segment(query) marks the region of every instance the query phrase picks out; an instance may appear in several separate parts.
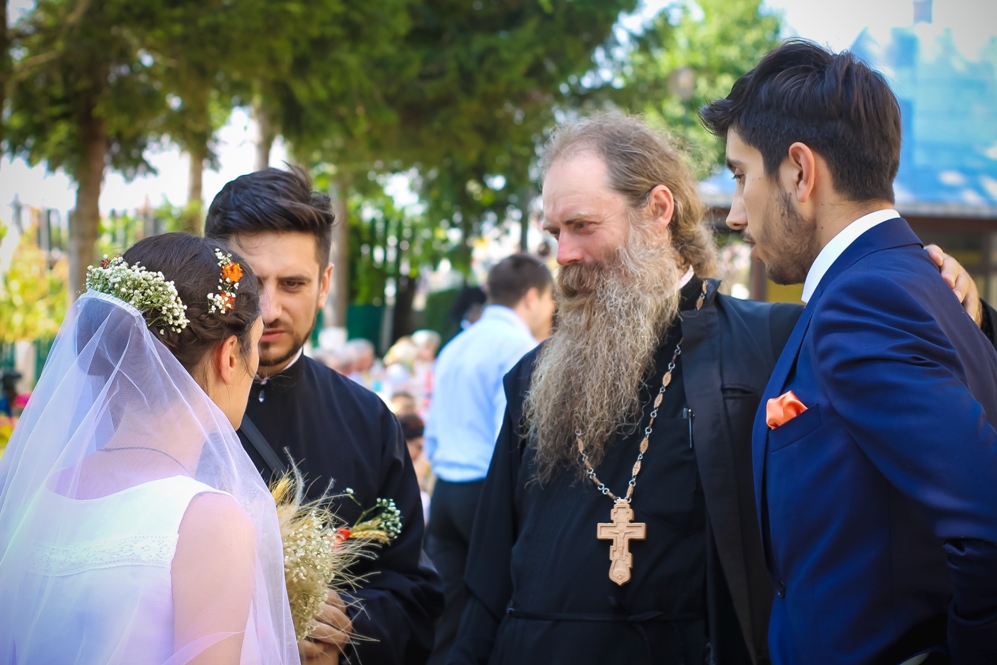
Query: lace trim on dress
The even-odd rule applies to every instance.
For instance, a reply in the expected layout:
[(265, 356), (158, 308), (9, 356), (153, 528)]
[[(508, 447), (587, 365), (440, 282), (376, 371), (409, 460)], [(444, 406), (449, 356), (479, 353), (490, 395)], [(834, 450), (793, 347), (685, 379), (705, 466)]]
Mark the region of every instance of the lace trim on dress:
[(71, 575), (97, 569), (134, 565), (143, 565), (170, 568), (178, 540), (178, 533), (170, 534), (142, 534), (96, 540), (71, 547), (62, 547), (36, 543), (29, 569), (35, 573), (50, 576)]

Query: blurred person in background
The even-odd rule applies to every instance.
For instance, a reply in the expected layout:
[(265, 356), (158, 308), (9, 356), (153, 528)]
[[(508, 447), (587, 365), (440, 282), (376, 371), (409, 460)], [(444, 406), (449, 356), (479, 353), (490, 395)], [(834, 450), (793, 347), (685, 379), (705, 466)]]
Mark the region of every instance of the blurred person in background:
[(311, 353), (312, 359), (347, 377), (351, 373), (353, 365), (350, 355), (343, 349), (318, 349)]
[(422, 550), (424, 527), (419, 490), (399, 424), (378, 396), (301, 353), (330, 290), (333, 267), (329, 262), (334, 217), (329, 196), (313, 191), (310, 177), (298, 167), (287, 171), (270, 168), (239, 177), (225, 185), (209, 207), (205, 227), (207, 237), (223, 240), (243, 255), (258, 277), (264, 325), (260, 346), (260, 381), (252, 387), (239, 438), (266, 480), (282, 473), (288, 462), (279, 451), (287, 451), (305, 476), (310, 498), (316, 498), (334, 482), (336, 495), (352, 488), (352, 499), (334, 499), (333, 508), (344, 522), (353, 523), (380, 499), (393, 499), (402, 515), (401, 534), (353, 572), (363, 581), (353, 594), (360, 602), (347, 605), (334, 591), (318, 616), (319, 629), (299, 645), (306, 662), (378, 665), (424, 663), (434, 642), (434, 623), (441, 610), (440, 580)]
[(433, 363), (440, 348), (441, 340), (440, 334), (432, 330), (425, 329), (419, 330), (412, 334), (411, 338), (416, 347), (416, 362)]
[(424, 445), (424, 422), (418, 415), (410, 414), (398, 417), (420, 486), (425, 519), (428, 523), (430, 500), (435, 480), (431, 472), (431, 465), (423, 453)]
[(379, 367), (376, 357), (374, 343), (362, 337), (348, 341), (345, 348), (353, 355), (353, 366), (348, 378), (371, 390), (374, 381), (383, 371), (383, 367)]
[(417, 330), (411, 337), (416, 347), (416, 356), (413, 365), (413, 386), (418, 392), (419, 397), (418, 412), (422, 414), (427, 414), (431, 403), (433, 391), (435, 360), (441, 344), (441, 336), (435, 330)]
[(418, 350), (410, 335), (397, 339), (384, 355), (384, 361), (385, 370), (382, 390), (390, 397), (397, 393), (403, 392), (415, 397), (417, 392), (413, 379), (413, 369)]
[(392, 395), (389, 403), (389, 407), (396, 417), (400, 419), (404, 416), (417, 414), (417, 404), (414, 396), (406, 392), (397, 392)]
[(550, 334), (554, 309), (552, 277), (545, 265), (535, 257), (525, 254), (516, 254), (501, 261), (490, 271), (487, 283), (489, 300), (480, 320), (453, 339), (442, 351), (436, 365), (435, 394), (429, 411), (426, 438), (426, 451), (438, 480), (431, 505), (426, 549), (444, 580), (445, 610), (440, 622), (431, 663), (444, 663), (457, 631), (465, 599), (463, 579), (474, 515), (504, 414), (506, 402), (502, 383), (504, 375), (527, 353)]
[(481, 287), (465, 285), (456, 297), (449, 313), (449, 318), (463, 330), (477, 322), (481, 316), (487, 300), (487, 296)]
[(4, 370), (0, 379), (0, 387), (2, 387), (2, 392), (0, 392), (0, 414), (4, 414), (8, 416), (13, 416), (18, 415), (17, 407), (18, 395), (16, 387), (22, 376), (17, 370)]

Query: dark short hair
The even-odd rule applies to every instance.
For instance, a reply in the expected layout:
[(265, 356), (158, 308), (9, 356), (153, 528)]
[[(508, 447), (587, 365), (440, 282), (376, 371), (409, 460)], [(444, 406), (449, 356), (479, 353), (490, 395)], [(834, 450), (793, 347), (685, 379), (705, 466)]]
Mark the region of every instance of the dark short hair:
[(511, 308), (517, 305), (531, 288), (536, 288), (541, 294), (552, 286), (552, 278), (549, 269), (537, 258), (529, 254), (521, 253), (507, 257), (494, 266), (488, 274), (487, 283), (489, 302)]
[[(124, 253), (122, 258), (131, 265), (140, 264), (149, 271), (162, 273), (167, 280), (173, 283), (181, 300), (186, 307), (187, 326), (179, 334), (168, 328), (157, 328), (157, 337), (173, 354), (189, 373), (193, 375), (209, 352), (233, 335), (239, 340), (241, 352), (246, 355), (250, 352), (252, 343), (251, 330), (261, 311), (256, 278), (252, 270), (238, 254), (225, 249), (218, 241), (202, 238), (185, 233), (167, 233), (146, 238), (137, 242)], [(207, 295), (217, 290), (221, 272), (215, 252), (218, 248), (232, 254), (232, 261), (240, 264), (243, 271), (233, 309), (224, 313), (212, 312)], [(158, 315), (154, 312), (146, 313), (147, 321)]]
[(735, 82), (728, 96), (704, 106), (699, 113), (710, 132), (724, 138), (731, 129), (747, 144), (761, 152), (767, 175), (774, 176), (794, 142), (803, 142), (827, 161), (836, 189), (852, 201), (879, 199), (894, 202), (893, 183), (899, 167), (902, 129), (899, 104), (884, 77), (870, 68), (850, 52), (834, 53), (807, 40), (791, 40), (769, 52), (756, 67)]
[(209, 207), (205, 223), (205, 236), (226, 241), (233, 235), (267, 232), (297, 232), (315, 236), (318, 262), (323, 269), (329, 260), (335, 216), (331, 208), (331, 200), (328, 195), (313, 191), (311, 179), (305, 170), (296, 166), (289, 166), (289, 170), (269, 168), (238, 177), (226, 184), (216, 196)]
[(397, 418), (402, 428), (404, 439), (408, 441), (424, 436), (424, 422), (418, 415), (412, 414), (408, 414)]

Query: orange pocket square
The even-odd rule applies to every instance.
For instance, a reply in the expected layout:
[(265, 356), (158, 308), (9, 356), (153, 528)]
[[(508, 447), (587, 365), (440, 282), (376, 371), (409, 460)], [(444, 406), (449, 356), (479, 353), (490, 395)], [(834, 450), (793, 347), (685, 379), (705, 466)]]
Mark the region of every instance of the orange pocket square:
[(784, 424), (808, 409), (797, 397), (791, 390), (778, 397), (768, 400), (766, 407), (766, 422), (770, 429), (774, 429)]

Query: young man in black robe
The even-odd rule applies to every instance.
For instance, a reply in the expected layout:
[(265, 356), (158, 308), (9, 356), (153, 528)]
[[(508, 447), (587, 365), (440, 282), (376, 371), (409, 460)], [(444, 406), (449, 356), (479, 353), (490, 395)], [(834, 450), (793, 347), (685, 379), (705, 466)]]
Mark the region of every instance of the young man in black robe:
[[(545, 150), (543, 192), (545, 227), (557, 238), (560, 269), (554, 285), (559, 311), (554, 334), (506, 375), (508, 405), (475, 520), (466, 574), (467, 605), (449, 663), (535, 664), (614, 663), (759, 664), (768, 662), (767, 627), (773, 592), (765, 570), (753, 498), (750, 430), (762, 391), (802, 307), (735, 300), (717, 293), (714, 247), (693, 180), (678, 154), (639, 120), (619, 116), (604, 116), (562, 127)], [(951, 260), (942, 269), (955, 275), (971, 310), (979, 310), (974, 287)]]
[(253, 388), (239, 438), (267, 481), (286, 464), (285, 449), (305, 476), (311, 498), (321, 494), (332, 481), (335, 495), (351, 489), (354, 500), (337, 499), (334, 510), (348, 523), (354, 523), (362, 510), (372, 507), (379, 498), (393, 499), (402, 514), (403, 530), (395, 541), (377, 551), (375, 560), (360, 563), (354, 573), (365, 576), (355, 595), (361, 607), (349, 606), (334, 592), (318, 617), (320, 624), (313, 637), (298, 644), (306, 662), (382, 665), (425, 662), (433, 645), (435, 621), (442, 612), (442, 583), (422, 551), (424, 525), (419, 488), (399, 424), (381, 400), (363, 387), (301, 354), (330, 288), (333, 266), (328, 262), (334, 218), (327, 195), (312, 192), (310, 178), (302, 171), (269, 169), (243, 176), (227, 184), (212, 202), (206, 221), (206, 235), (226, 241), (245, 258), (259, 278), (265, 330), (260, 342), (260, 380)]

